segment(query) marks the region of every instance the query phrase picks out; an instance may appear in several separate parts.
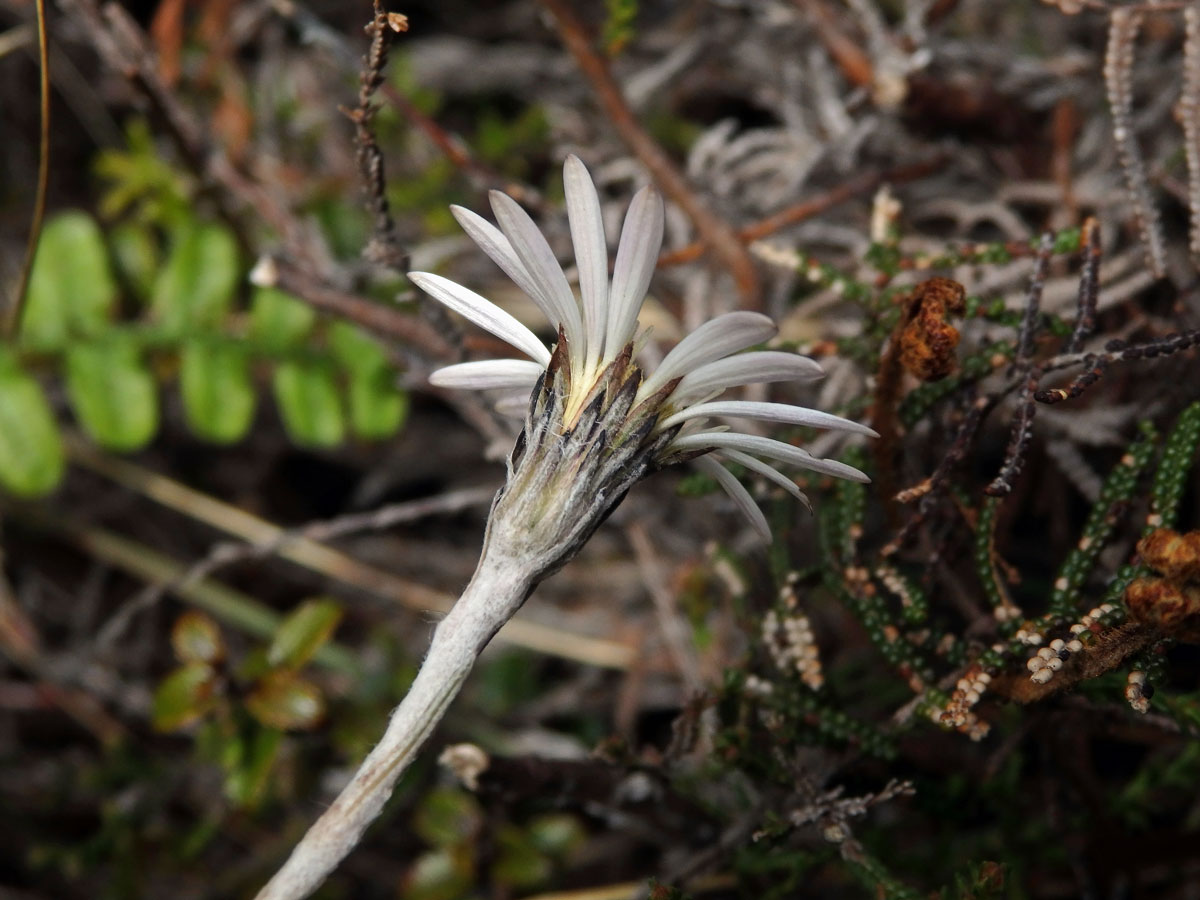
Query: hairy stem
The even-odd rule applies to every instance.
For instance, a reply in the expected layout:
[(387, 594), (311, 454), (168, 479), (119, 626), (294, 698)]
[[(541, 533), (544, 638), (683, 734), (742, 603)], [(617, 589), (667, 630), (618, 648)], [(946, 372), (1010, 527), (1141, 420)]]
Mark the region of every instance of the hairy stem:
[(379, 815), (395, 784), (429, 736), (460, 689), (480, 652), (504, 623), (516, 612), (534, 587), (530, 567), (489, 540), (470, 584), (434, 633), (430, 649), (406, 697), (393, 712), (385, 734), (331, 806), (308, 831), (283, 866), (257, 896), (257, 900), (300, 900), (315, 890), (359, 841), (368, 825)]

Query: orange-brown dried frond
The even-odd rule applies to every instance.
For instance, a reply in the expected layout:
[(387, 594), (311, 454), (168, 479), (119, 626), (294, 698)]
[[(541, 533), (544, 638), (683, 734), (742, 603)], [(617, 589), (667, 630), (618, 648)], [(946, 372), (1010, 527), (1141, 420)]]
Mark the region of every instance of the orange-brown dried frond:
[(959, 341), (959, 331), (945, 320), (951, 315), (961, 316), (965, 311), (965, 289), (960, 283), (947, 278), (935, 277), (919, 284), (906, 298), (905, 323), (899, 335), (900, 361), (906, 371), (925, 382), (940, 380), (955, 371), (957, 364), (955, 351)]
[(1154, 530), (1137, 544), (1137, 549), (1145, 564), (1169, 579), (1180, 581), (1200, 581), (1200, 531), (1194, 531), (1182, 534), (1167, 528)]

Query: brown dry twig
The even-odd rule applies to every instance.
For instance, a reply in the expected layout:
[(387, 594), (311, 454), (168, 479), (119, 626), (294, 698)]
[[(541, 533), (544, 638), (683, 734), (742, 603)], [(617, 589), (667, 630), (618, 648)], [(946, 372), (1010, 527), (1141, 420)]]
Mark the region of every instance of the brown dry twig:
[(631, 111), (606, 62), (594, 48), (593, 40), (565, 0), (539, 0), (555, 21), (563, 42), (592, 86), (599, 102), (609, 121), (650, 173), (663, 192), (688, 215), (704, 243), (729, 271), (741, 296), (743, 309), (757, 309), (761, 302), (759, 277), (752, 258), (731, 226), (713, 213), (687, 183), (683, 175), (658, 143), (644, 130)]
[(360, 86), (357, 106), (352, 109), (342, 108), (343, 112), (352, 123), (355, 131), (356, 156), (368, 209), (372, 217), (373, 231), (364, 253), (365, 259), (402, 273), (407, 267), (408, 255), (401, 245), (389, 207), (383, 154), (374, 135), (373, 122), (378, 108), (373, 102), (373, 97), (383, 82), (390, 44), (395, 36), (408, 30), (408, 19), (401, 14), (385, 12), (379, 0), (374, 1), (374, 17), (365, 29), (371, 40), (360, 74)]
[[(921, 178), (937, 170), (946, 160), (940, 155), (935, 158), (882, 171), (861, 174), (823, 193), (788, 207), (761, 220), (738, 230), (735, 237), (744, 244), (748, 244), (818, 215), (855, 197), (872, 192), (884, 184), (901, 183)], [(675, 266), (696, 260), (702, 256), (706, 245), (702, 242), (694, 242), (676, 250), (663, 253), (659, 258), (658, 267)]]

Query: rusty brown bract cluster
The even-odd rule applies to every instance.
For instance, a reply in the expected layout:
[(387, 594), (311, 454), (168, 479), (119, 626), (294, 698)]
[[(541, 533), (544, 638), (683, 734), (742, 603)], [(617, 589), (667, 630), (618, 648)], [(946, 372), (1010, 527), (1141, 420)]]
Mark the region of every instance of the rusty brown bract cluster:
[(899, 359), (905, 370), (923, 382), (936, 381), (946, 377), (957, 368), (956, 349), (959, 342), (959, 331), (947, 321), (948, 316), (962, 316), (965, 312), (965, 289), (961, 284), (948, 278), (934, 277), (919, 284), (904, 300), (905, 306), (899, 337)]
[(1139, 542), (1138, 549), (1144, 563), (1160, 575), (1136, 579), (1126, 589), (1125, 600), (1133, 619), (1156, 628), (1171, 637), (1191, 643), (1200, 643), (1200, 530), (1181, 534), (1170, 529), (1163, 528), (1152, 532)]

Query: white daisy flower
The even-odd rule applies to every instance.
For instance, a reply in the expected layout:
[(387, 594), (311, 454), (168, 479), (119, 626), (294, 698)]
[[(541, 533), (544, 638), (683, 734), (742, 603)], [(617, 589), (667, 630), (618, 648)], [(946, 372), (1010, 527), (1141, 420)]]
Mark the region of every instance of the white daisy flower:
[[(714, 318), (680, 341), (648, 376), (632, 360), (640, 311), (658, 258), (663, 235), (663, 203), (652, 186), (638, 191), (625, 218), (611, 281), (608, 274), (608, 249), (597, 192), (583, 162), (571, 155), (564, 166), (566, 204), (578, 272), (580, 300), (576, 298), (551, 248), (528, 214), (513, 199), (496, 191), (489, 196), (498, 227), (461, 206), (451, 210), (468, 235), (531, 298), (560, 336), (555, 348), (549, 348), (528, 328), (481, 295), (438, 275), (415, 271), (408, 276), (431, 296), (529, 357), (461, 363), (435, 371), (429, 379), (435, 386), (534, 394), (523, 435), (525, 445), (533, 433), (554, 433), (565, 446), (579, 432), (604, 421), (606, 441), (636, 434), (641, 447), (650, 451), (641, 472), (691, 458), (718, 481), (764, 539), (770, 538), (766, 520), (743, 485), (715, 460), (733, 462), (772, 481), (807, 503), (794, 481), (765, 460), (859, 481), (869, 480), (860, 471), (840, 462), (816, 458), (798, 447), (777, 440), (734, 432), (712, 420), (752, 419), (875, 435), (871, 428), (828, 413), (786, 404), (714, 399), (728, 389), (753, 383), (811, 380), (824, 374), (811, 358), (779, 351), (745, 351), (776, 336), (776, 325), (766, 316), (752, 312), (733, 312)], [(558, 418), (552, 429), (535, 420), (547, 414)], [(592, 452), (603, 453), (606, 448), (584, 441)], [(620, 403), (621, 416), (610, 415), (614, 403)]]
[(313, 891), (357, 843), (463, 684), (480, 652), (545, 577), (569, 561), (635, 482), (661, 466), (692, 459), (716, 478), (764, 538), (769, 538), (768, 524), (744, 487), (716, 459), (725, 459), (764, 476), (804, 500), (797, 486), (767, 460), (864, 482), (867, 477), (846, 464), (816, 458), (796, 446), (707, 424), (724, 418), (750, 419), (874, 434), (869, 428), (832, 415), (791, 405), (715, 399), (727, 389), (745, 384), (817, 378), (822, 370), (813, 360), (790, 353), (746, 350), (775, 336), (775, 327), (767, 317), (751, 312), (732, 312), (706, 323), (672, 349), (653, 373), (646, 376), (633, 358), (638, 317), (663, 240), (663, 204), (650, 187), (636, 194), (624, 225), (610, 284), (599, 200), (583, 163), (571, 156), (565, 166), (567, 206), (579, 275), (581, 301), (577, 301), (549, 245), (525, 212), (505, 194), (491, 195), (499, 228), (461, 208), (454, 213), (475, 242), (533, 299), (559, 334), (552, 350), (512, 316), (478, 294), (437, 275), (411, 272), (412, 280), (439, 301), (512, 345), (529, 358), (468, 362), (438, 370), (430, 380), (445, 387), (520, 391), (529, 397), (524, 428), (510, 457), (508, 475), (491, 508), (479, 564), (469, 584), (434, 632), (431, 646), (406, 697), (393, 713), (381, 740), (258, 896), (258, 900), (300, 900)]

